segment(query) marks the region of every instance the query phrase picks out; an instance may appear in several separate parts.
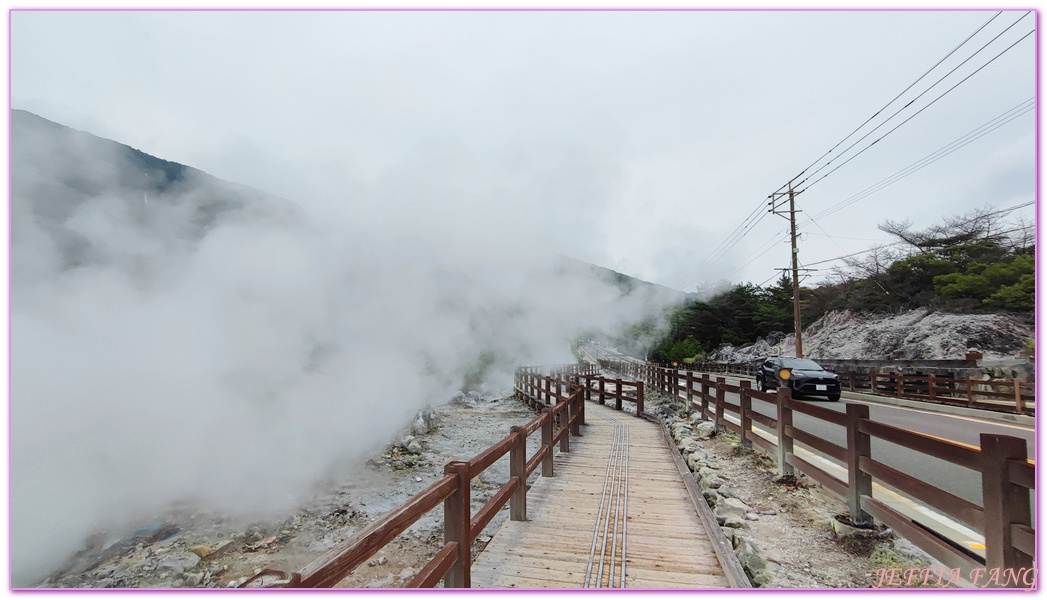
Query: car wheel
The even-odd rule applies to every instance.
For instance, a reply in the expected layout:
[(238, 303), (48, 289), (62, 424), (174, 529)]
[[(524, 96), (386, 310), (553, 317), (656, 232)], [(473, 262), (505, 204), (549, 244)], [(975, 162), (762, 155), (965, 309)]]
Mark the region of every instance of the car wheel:
[(828, 395), (828, 400), (831, 401), (839, 401), (841, 397), (841, 394), (837, 393), (836, 394), (832, 394)]

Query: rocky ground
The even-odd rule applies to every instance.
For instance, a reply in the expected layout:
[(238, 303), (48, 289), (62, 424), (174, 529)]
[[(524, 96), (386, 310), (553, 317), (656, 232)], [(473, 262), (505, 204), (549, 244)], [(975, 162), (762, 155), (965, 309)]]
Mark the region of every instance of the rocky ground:
[[(262, 570), (296, 571), (427, 486), (443, 475), (443, 466), (451, 460), (468, 460), (507, 435), (512, 425), (522, 425), (535, 416), (529, 407), (505, 394), (482, 395), (474, 392), (458, 396), (449, 404), (419, 413), (413, 427), (381, 454), (340, 474), (340, 484), (332, 481), (318, 488), (312, 500), (294, 514), (239, 516), (218, 514), (193, 507), (178, 507), (130, 532), (100, 532), (62, 569), (40, 583), (39, 587), (140, 588), (233, 587)], [(397, 587), (409, 580), (431, 559), (443, 544), (442, 511), (437, 508), (340, 583), (339, 587)], [(472, 482), (473, 511), (478, 510), (509, 476), (505, 458)], [(509, 513), (504, 509), (478, 539), (473, 552), (481, 550)]]
[[(341, 482), (320, 487), (311, 501), (292, 515), (226, 516), (188, 507), (178, 507), (133, 531), (99, 533), (62, 569), (41, 583), (40, 587), (224, 588), (237, 586), (263, 569), (295, 572), (437, 479), (450, 460), (467, 460), (506, 435), (510, 427), (528, 422), (535, 414), (521, 402), (504, 395), (485, 397), (475, 393), (457, 397), (453, 403), (420, 413), (411, 430), (380, 455), (342, 474)], [(679, 401), (649, 393), (648, 410), (662, 416), (681, 443), (684, 454), (751, 576), (758, 585), (773, 587), (872, 587), (876, 569), (931, 564), (928, 556), (886, 531), (878, 531), (869, 539), (846, 541), (834, 539), (829, 523), (833, 516), (846, 510), (843, 503), (810, 481), (775, 483), (771, 460), (740, 447), (736, 437), (720, 434), (709, 437)], [(437, 508), (340, 583), (339, 587), (400, 587), (435, 555), (442, 544), (442, 512)], [(477, 510), (509, 476), (505, 459), (473, 482), (473, 511)], [(477, 540), (472, 552), (479, 553), (509, 514), (504, 509)]]
[(806, 477), (779, 479), (773, 458), (741, 447), (738, 435), (731, 433), (714, 433), (714, 426), (689, 410), (685, 401), (649, 392), (647, 412), (658, 415), (666, 424), (735, 552), (755, 586), (781, 588), (868, 588), (877, 585), (879, 569), (944, 568), (941, 564), (888, 529), (881, 528), (865, 532), (856, 537), (837, 537), (832, 526), (833, 518), (847, 511), (846, 503)]
[[(1027, 342), (1035, 336), (1032, 319), (1009, 313), (981, 314), (958, 314), (920, 309), (889, 315), (842, 311), (832, 311), (803, 330), (804, 353), (808, 358), (901, 360), (934, 359), (963, 359), (969, 349), (978, 349), (986, 359), (1020, 358)], [(723, 346), (709, 357), (714, 362), (747, 362), (767, 356), (795, 356), (793, 336), (778, 333), (746, 347)]]

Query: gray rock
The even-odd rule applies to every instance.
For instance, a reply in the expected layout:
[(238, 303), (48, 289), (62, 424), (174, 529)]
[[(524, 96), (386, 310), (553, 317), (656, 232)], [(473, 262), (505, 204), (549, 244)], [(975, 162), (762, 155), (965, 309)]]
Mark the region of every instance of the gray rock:
[(734, 540), (736, 533), (736, 528), (724, 527), (726, 528), (721, 528), (724, 534), (727, 539), (731, 544), (733, 549)]
[(744, 536), (739, 533), (735, 535), (735, 553), (739, 561), (743, 566), (747, 564), (749, 558), (755, 554), (755, 550), (749, 542), (746, 535)]
[(747, 504), (736, 498), (730, 497), (725, 499), (717, 505), (716, 510), (717, 513), (727, 516), (734, 515), (744, 519), (745, 514), (751, 511), (751, 509)]
[(691, 471), (697, 471), (701, 469), (704, 458), (704, 455), (697, 452), (687, 455), (686, 462)]
[(194, 567), (199, 563), (200, 559), (195, 554), (186, 552), (166, 555), (157, 562), (155, 569), (158, 574), (176, 575), (180, 575), (185, 571)]
[(695, 430), (698, 435), (702, 438), (707, 438), (712, 437), (715, 433), (715, 425), (711, 422), (703, 422), (697, 425)]
[(703, 495), (710, 506), (715, 508), (723, 498), (717, 493), (717, 490), (703, 490)]
[(703, 466), (697, 473), (703, 478), (709, 478), (717, 475), (718, 473), (717, 471), (707, 466)]
[(761, 572), (754, 574), (751, 579), (752, 583), (757, 587), (769, 587), (775, 582), (775, 575), (770, 571), (761, 571)]
[(194, 587), (199, 586), (202, 582), (204, 578), (204, 573), (184, 573), (183, 576), (185, 586), (190, 587)]
[(755, 513), (750, 512), (745, 514), (745, 518), (750, 521), (757, 521), (759, 520), (759, 516)]
[(406, 450), (412, 454), (417, 455), (422, 453), (422, 447), (420, 443), (416, 440), (412, 440), (407, 447)]
[(749, 527), (748, 523), (744, 520), (736, 516), (730, 516), (725, 518), (723, 526), (727, 528), (740, 529), (748, 529)]
[(415, 417), (412, 427), (412, 433), (415, 435), (423, 435), (432, 432), (436, 427), (437, 420), (435, 411), (430, 407), (426, 407), (418, 412)]
[(686, 453), (690, 452), (686, 449), (697, 445), (697, 441), (693, 436), (692, 438), (693, 432), (688, 429), (687, 434), (681, 437), (677, 445), (678, 449), (680, 449), (682, 453)]
[(745, 565), (749, 569), (751, 573), (758, 573), (767, 570), (767, 563), (764, 558), (763, 558), (754, 552), (748, 556)]
[(726, 485), (721, 485), (717, 490), (720, 496), (727, 498), (737, 498), (736, 494)]

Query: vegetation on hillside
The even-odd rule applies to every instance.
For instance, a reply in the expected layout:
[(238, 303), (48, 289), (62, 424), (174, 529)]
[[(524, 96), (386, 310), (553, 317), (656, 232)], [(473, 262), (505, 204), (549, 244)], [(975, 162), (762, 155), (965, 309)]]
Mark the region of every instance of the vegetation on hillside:
[[(1034, 229), (1029, 223), (1005, 224), (1002, 219), (1008, 212), (982, 208), (961, 216), (949, 218), (925, 230), (914, 230), (909, 222), (886, 221), (879, 228), (897, 238), (898, 242), (869, 250), (863, 257), (846, 261), (848, 266), (836, 270), (831, 280), (813, 288), (801, 287), (801, 316), (804, 324), (812, 323), (831, 310), (849, 309), (858, 311), (889, 312), (926, 307), (959, 312), (1012, 311), (1030, 314), (1034, 307)], [(791, 279), (785, 276), (766, 289), (746, 282), (706, 300), (692, 300), (667, 315), (661, 338), (649, 344), (650, 357), (664, 361), (683, 361), (711, 351), (721, 344), (746, 345), (773, 332), (793, 333)]]

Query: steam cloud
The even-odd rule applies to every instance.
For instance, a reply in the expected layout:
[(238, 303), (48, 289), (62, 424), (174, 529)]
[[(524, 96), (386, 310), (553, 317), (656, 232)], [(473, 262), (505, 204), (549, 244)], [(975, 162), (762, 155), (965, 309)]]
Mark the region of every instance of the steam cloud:
[[(362, 458), (390, 440), (423, 405), (445, 403), (483, 356), (494, 361), (483, 376), (496, 389), (509, 389), (515, 365), (573, 361), (568, 344), (582, 332), (607, 331), (654, 313), (670, 298), (642, 289), (626, 296), (583, 264), (556, 256), (600, 204), (592, 199), (613, 192), (619, 171), (590, 149), (565, 149), (555, 164), (527, 163), (519, 148), (511, 161), (491, 162), (438, 149), (371, 182), (347, 187), (335, 207), (311, 213), (259, 194), (244, 203), (221, 200), (229, 193), (199, 172), (188, 172), (176, 185), (160, 186), (124, 152), (106, 151), (71, 133), (16, 131), (12, 203), (12, 585), (33, 585), (63, 563), (95, 529), (137, 523), (182, 500), (227, 512), (291, 508), (335, 462)], [(523, 196), (544, 192), (560, 202), (554, 211), (538, 210)], [(563, 165), (570, 167), (570, 185), (562, 185)]]

